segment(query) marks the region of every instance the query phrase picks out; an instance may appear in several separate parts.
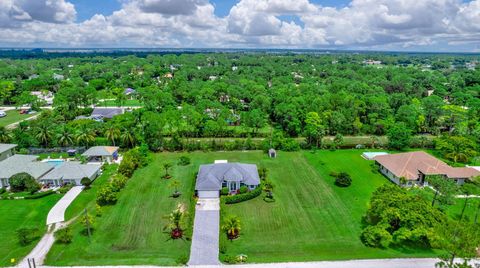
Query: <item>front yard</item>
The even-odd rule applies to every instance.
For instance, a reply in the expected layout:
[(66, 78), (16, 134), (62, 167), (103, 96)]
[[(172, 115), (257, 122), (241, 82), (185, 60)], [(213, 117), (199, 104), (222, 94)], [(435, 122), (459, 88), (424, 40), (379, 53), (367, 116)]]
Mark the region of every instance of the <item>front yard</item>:
[(19, 114), (21, 113), (17, 110), (10, 110), (6, 112), (7, 116), (0, 118), (0, 127), (5, 127), (9, 125), (17, 122), (22, 121), (28, 118), (38, 114)]
[(32, 250), (38, 241), (38, 239), (26, 246), (21, 246), (18, 241), (16, 230), (20, 228), (39, 228), (39, 238), (46, 232), (46, 220), (48, 212), (61, 197), (59, 194), (54, 194), (39, 199), (25, 200), (0, 200), (0, 236), (1, 240), (0, 247), (0, 266), (11, 266), (10, 260), (13, 258), (18, 262)]
[[(189, 256), (192, 221), (194, 214), (193, 206), (194, 178), (200, 164), (212, 163), (216, 160), (225, 159), (231, 162), (253, 163), (268, 168), (268, 178), (275, 184), (274, 193), (277, 202), (267, 204), (261, 197), (234, 205), (221, 205), (222, 217), (233, 214), (240, 217), (242, 228), (240, 238), (232, 242), (226, 241), (225, 234), (221, 232), (221, 256), (246, 254), (249, 262), (268, 262), (325, 260), (367, 258), (422, 257), (437, 256), (428, 250), (401, 248), (375, 249), (364, 246), (359, 239), (362, 226), (362, 217), (366, 210), (371, 193), (379, 186), (390, 182), (381, 175), (372, 171), (371, 162), (363, 159), (360, 150), (338, 150), (334, 151), (300, 152), (279, 152), (278, 158), (270, 159), (261, 151), (232, 152), (161, 153), (153, 155), (153, 160), (148, 166), (137, 171), (120, 194), (118, 204), (104, 209), (101, 217), (95, 217), (94, 229), (91, 244), (86, 236), (81, 234), (83, 227), (80, 223), (73, 223), (73, 242), (68, 245), (55, 244), (48, 256), (46, 263), (50, 265), (131, 265), (135, 264), (176, 265), (186, 262)], [(178, 202), (186, 206), (188, 215), (185, 240), (171, 240), (163, 228), (168, 221), (164, 217), (177, 207)], [(81, 195), (67, 212), (67, 218), (73, 218), (86, 207), (94, 214), (95, 195), (87, 192)], [(174, 189), (169, 186), (172, 180), (161, 179), (165, 162), (174, 163), (170, 173), (181, 182), (181, 197), (177, 199), (170, 197)], [(345, 188), (335, 187), (333, 178), (328, 175), (332, 171), (349, 173), (353, 180), (352, 186)], [(177, 166), (178, 157), (188, 155), (191, 159), (191, 165)], [(94, 182), (100, 184), (108, 180), (106, 176)]]
[[(248, 262), (274, 262), (373, 258), (414, 257), (434, 257), (434, 252), (419, 249), (391, 248), (385, 250), (370, 248), (363, 245), (359, 238), (362, 226), (362, 217), (366, 210), (372, 192), (379, 186), (388, 182), (382, 175), (372, 172), (371, 162), (363, 159), (360, 150), (336, 150), (338, 151), (296, 152), (291, 153), (281, 152), (276, 160), (267, 159), (264, 155), (252, 154), (249, 160), (260, 163), (269, 169), (268, 177), (275, 184), (274, 193), (277, 202), (267, 203), (260, 198), (233, 205), (223, 205), (221, 210), (223, 218), (228, 215), (237, 215), (241, 221), (242, 229), (240, 238), (232, 242), (225, 239), (225, 235), (221, 233), (221, 249), (225, 255), (236, 256), (240, 254), (248, 255)], [(349, 188), (340, 188), (334, 185), (334, 179), (328, 175), (332, 171), (349, 173), (353, 181)]]

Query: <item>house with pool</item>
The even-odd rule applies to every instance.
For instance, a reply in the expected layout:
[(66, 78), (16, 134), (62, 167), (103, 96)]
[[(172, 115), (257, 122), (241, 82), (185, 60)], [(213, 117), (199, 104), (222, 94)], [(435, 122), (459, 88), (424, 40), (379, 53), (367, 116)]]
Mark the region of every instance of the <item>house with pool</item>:
[(86, 157), (88, 162), (91, 163), (109, 163), (109, 164), (117, 160), (118, 160), (118, 153), (119, 147), (111, 146), (93, 146), (95, 147), (91, 147), (81, 155), (85, 157)]
[(81, 180), (86, 177), (93, 181), (101, 172), (101, 165), (89, 164), (82, 164), (76, 161), (68, 161), (64, 159), (46, 159), (38, 162), (38, 156), (34, 155), (29, 155), (13, 154), (0, 161), (0, 188), (10, 186), (10, 178), (19, 173), (26, 173), (33, 177), (37, 181), (44, 186), (55, 187), (61, 186), (65, 184), (81, 185)]

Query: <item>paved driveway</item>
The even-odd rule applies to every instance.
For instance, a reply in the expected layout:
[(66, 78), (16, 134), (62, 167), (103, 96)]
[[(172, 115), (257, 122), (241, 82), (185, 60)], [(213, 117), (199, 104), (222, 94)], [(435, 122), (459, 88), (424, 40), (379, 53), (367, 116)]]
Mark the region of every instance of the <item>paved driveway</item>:
[(189, 265), (219, 265), (220, 263), (218, 259), (219, 255), (219, 231), (220, 209), (220, 202), (218, 198), (214, 198), (210, 199), (199, 199), (196, 206), (193, 235), (190, 256)]
[(47, 225), (64, 221), (65, 212), (68, 207), (73, 201), (81, 192), (83, 188), (83, 186), (74, 186), (59, 200), (49, 212), (47, 218)]

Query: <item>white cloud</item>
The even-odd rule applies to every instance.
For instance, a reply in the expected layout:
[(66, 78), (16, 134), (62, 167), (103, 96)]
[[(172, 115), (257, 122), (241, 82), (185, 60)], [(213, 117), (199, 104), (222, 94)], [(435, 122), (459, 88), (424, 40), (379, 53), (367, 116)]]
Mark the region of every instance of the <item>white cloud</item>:
[[(241, 0), (232, 8), (226, 17), (217, 17), (214, 12), (215, 7), (207, 0), (123, 0), (122, 8), (109, 15), (96, 15), (84, 22), (74, 22), (76, 14), (74, 5), (65, 0), (0, 0), (0, 46), (23, 46), (28, 45), (65, 46), (156, 47), (160, 46), (171, 47), (293, 47), (330, 48), (334, 47), (351, 48), (396, 49), (440, 46), (468, 47), (475, 49), (474, 45), (480, 43), (480, 0), (476, 0), (465, 3), (459, 0), (354, 0), (345, 8), (325, 7), (314, 4), (308, 0)], [(284, 21), (284, 15), (299, 18), (293, 21)]]

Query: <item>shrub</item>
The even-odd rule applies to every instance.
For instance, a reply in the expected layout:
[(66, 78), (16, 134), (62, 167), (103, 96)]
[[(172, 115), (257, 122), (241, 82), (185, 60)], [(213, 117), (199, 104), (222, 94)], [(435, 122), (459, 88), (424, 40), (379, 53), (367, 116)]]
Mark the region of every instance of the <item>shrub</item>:
[(113, 191), (118, 192), (126, 186), (128, 180), (129, 179), (121, 174), (116, 174), (112, 179), (110, 183)]
[(21, 246), (25, 246), (29, 244), (35, 240), (38, 236), (38, 228), (21, 228), (16, 230), (17, 236), (19, 243)]
[(29, 196), (25, 196), (24, 199), (37, 199), (56, 193), (52, 190), (48, 190), (48, 191), (43, 192)]
[(84, 187), (85, 185), (85, 189), (89, 189), (92, 182), (88, 177), (85, 177), (81, 179), (81, 183)]
[(227, 263), (228, 264), (236, 264), (237, 262), (237, 258), (234, 256), (228, 255), (224, 255), (223, 258), (223, 262)]
[(352, 180), (349, 174), (344, 172), (340, 172), (336, 178), (335, 183), (338, 186), (343, 187), (347, 187), (351, 185), (352, 181)]
[(229, 189), (227, 187), (223, 187), (220, 192), (221, 195), (225, 195), (225, 196), (229, 194)]
[(182, 156), (179, 158), (178, 165), (184, 166), (189, 165), (191, 161), (189, 157), (185, 156)]
[(14, 175), (9, 179), (10, 183), (11, 191), (14, 192), (19, 192), (27, 190), (32, 193), (36, 192), (40, 189), (39, 185), (33, 177), (26, 173), (19, 173)]
[(147, 165), (149, 161), (148, 154), (148, 149), (144, 148), (146, 147), (144, 146), (140, 147), (137, 147), (132, 149), (128, 151), (123, 155), (123, 159), (119, 167), (119, 168), (118, 172), (124, 175), (129, 178), (133, 175), (133, 173), (136, 169)]
[(361, 239), (363, 243), (367, 246), (372, 247), (380, 247), (384, 248), (389, 246), (392, 241), (392, 236), (389, 232), (385, 230), (385, 227), (379, 225), (375, 225), (373, 226), (369, 226), (364, 229), (361, 235)]
[(95, 209), (96, 215), (97, 217), (101, 217), (103, 212), (102, 209), (102, 207), (100, 205), (96, 204)]
[(5, 193), (6, 192), (6, 188), (0, 188), (0, 195)]
[(56, 232), (55, 233), (54, 235), (57, 243), (61, 243), (66, 244), (71, 243), (73, 238), (73, 235), (69, 226), (66, 227), (61, 229)]
[(231, 204), (238, 203), (252, 199), (259, 196), (262, 192), (262, 185), (257, 186), (254, 190), (243, 194), (239, 194), (225, 197), (225, 203), (227, 204)]
[(117, 192), (113, 190), (112, 186), (110, 185), (108, 185), (103, 187), (98, 191), (96, 199), (96, 203), (101, 206), (110, 205), (115, 204), (117, 201)]
[(62, 187), (58, 189), (58, 191), (60, 194), (64, 194), (68, 192), (68, 191), (74, 186), (70, 184), (67, 184)]
[(239, 190), (240, 195), (241, 194), (244, 194), (248, 192), (248, 187), (246, 186), (241, 186)]

